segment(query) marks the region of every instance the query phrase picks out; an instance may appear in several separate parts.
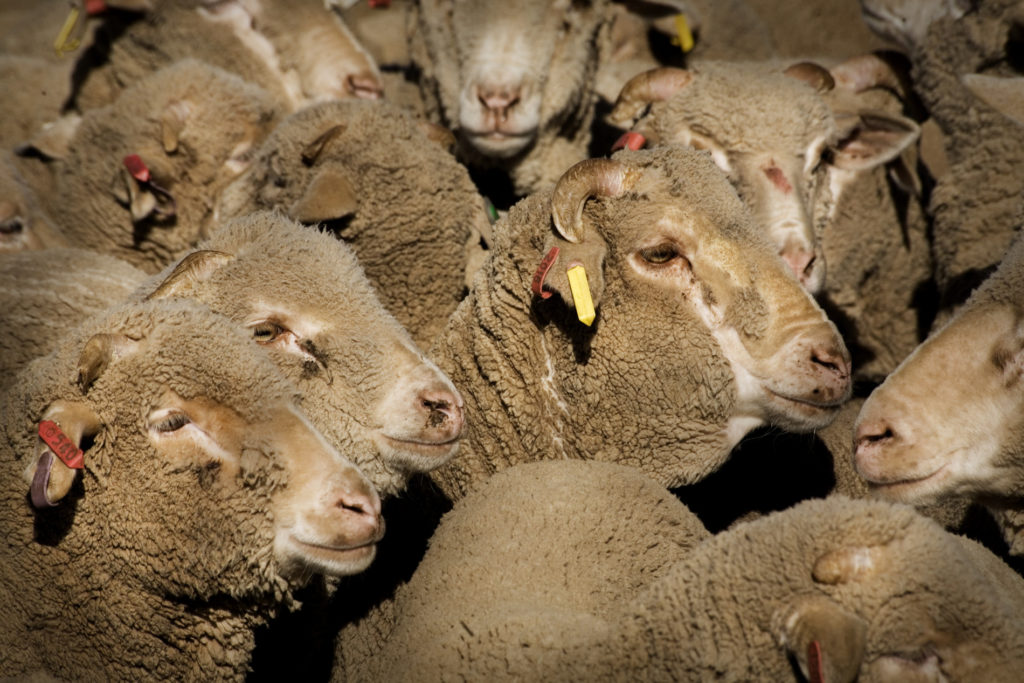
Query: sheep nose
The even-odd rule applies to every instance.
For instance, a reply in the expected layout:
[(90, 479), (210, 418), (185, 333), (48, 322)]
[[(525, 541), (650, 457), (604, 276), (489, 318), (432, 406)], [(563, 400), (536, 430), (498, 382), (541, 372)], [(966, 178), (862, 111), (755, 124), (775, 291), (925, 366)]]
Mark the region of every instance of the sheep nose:
[(821, 384), (813, 390), (813, 394), (823, 400), (829, 401), (842, 399), (848, 392), (851, 386), (851, 363), (848, 353), (844, 347), (831, 343), (820, 343), (811, 347), (810, 354), (811, 365), (815, 368)]
[(521, 86), (500, 86), (483, 84), (477, 88), (477, 98), (484, 108), (492, 112), (502, 121), (507, 119), (509, 110), (519, 102), (521, 94)]
[(419, 410), (424, 419), (424, 429), (423, 436), (431, 441), (442, 442), (450, 441), (460, 436), (463, 426), (463, 402), (458, 393), (441, 386), (426, 388), (417, 395)]
[(371, 75), (358, 74), (348, 75), (346, 82), (346, 87), (350, 94), (358, 98), (367, 99), (378, 99), (382, 97), (383, 93), (383, 89), (379, 80)]
[(780, 251), (780, 255), (792, 271), (801, 285), (807, 288), (813, 276), (816, 263), (816, 257), (814, 252), (803, 247), (792, 246), (794, 247), (787, 247)]
[(17, 214), (17, 208), (13, 202), (7, 201), (0, 201), (0, 222), (5, 222)]
[(856, 428), (854, 437), (855, 449), (858, 453), (871, 449), (883, 447), (887, 443), (897, 440), (899, 436), (889, 421), (883, 418), (876, 418), (860, 423)]
[(376, 490), (359, 474), (357, 477), (347, 477), (337, 490), (334, 506), (339, 513), (347, 535), (352, 541), (365, 542), (369, 539), (378, 539), (383, 533), (383, 519), (381, 515), (381, 502)]

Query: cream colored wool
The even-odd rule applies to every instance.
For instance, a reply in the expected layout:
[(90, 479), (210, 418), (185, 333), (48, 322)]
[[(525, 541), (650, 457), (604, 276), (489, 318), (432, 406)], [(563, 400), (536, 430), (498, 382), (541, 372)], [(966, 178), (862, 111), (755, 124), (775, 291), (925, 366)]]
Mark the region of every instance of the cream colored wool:
[[(487, 222), (482, 200), (465, 171), (446, 150), (431, 140), (420, 125), (395, 106), (382, 102), (338, 101), (312, 106), (290, 116), (278, 125), (255, 154), (251, 167), (224, 191), (218, 210), (222, 218), (243, 215), (253, 210), (280, 208), (299, 220), (324, 224), (351, 246), (386, 308), (407, 328), (423, 349), (429, 347), (465, 293), (468, 242), (478, 243)], [(323, 135), (327, 139), (310, 162), (305, 151)]]
[(0, 254), (4, 255), (21, 251), (66, 246), (68, 242), (42, 210), (38, 199), (19, 170), (19, 164), (11, 157), (5, 153), (0, 153)]
[[(798, 681), (807, 677), (807, 645), (817, 640), (822, 651), (824, 681), (926, 680), (939, 676), (952, 680), (1016, 681), (1024, 656), (1024, 581), (982, 546), (948, 533), (904, 505), (834, 498), (811, 501), (716, 535), (693, 548), (668, 571), (606, 616), (565, 605), (588, 576), (602, 574), (604, 558), (595, 551), (592, 563), (561, 583), (562, 547), (548, 549), (545, 535), (538, 535), (533, 553), (538, 581), (526, 585), (529, 600), (505, 599), (502, 575), (490, 569), (495, 581), (465, 584), (448, 543), (463, 549), (522, 542), (514, 532), (496, 540), (480, 533), (481, 517), (449, 536), (444, 523), (438, 533), (446, 545), (430, 551), (408, 587), (398, 594), (399, 628), (373, 663), (377, 668), (365, 680), (731, 680)], [(641, 536), (634, 544), (638, 551), (649, 544)]]
[[(265, 92), (226, 72), (192, 60), (184, 60), (151, 75), (125, 91), (116, 104), (88, 112), (77, 127), (67, 153), (58, 163), (54, 193), (44, 199), (44, 207), (72, 244), (112, 254), (148, 272), (155, 272), (187, 251), (209, 232), (215, 219), (214, 204), (218, 192), (244, 168), (247, 149), (258, 144), (269, 131), (279, 111)], [(148, 188), (127, 176), (123, 159), (128, 155), (137, 154), (149, 168), (152, 180), (173, 195), (177, 212), (170, 218), (153, 213), (133, 219), (131, 192), (146, 194)]]
[[(294, 389), (237, 326), (193, 302), (156, 302), (114, 309), (81, 325), (57, 350), (27, 366), (3, 396), (3, 437), (0, 448), (2, 546), (0, 550), (0, 652), (0, 677), (16, 676), (41, 669), (62, 680), (244, 680), (255, 629), (291, 600), (293, 585), (283, 577), (274, 559), (274, 525), (270, 510), (271, 495), (287, 484), (278, 454), (261, 425), (276, 411), (291, 410)], [(146, 415), (170, 390), (187, 400), (202, 397), (230, 408), (249, 428), (240, 446), (241, 461), (221, 463), (227, 471), (234, 464), (241, 468), (236, 478), (207, 463), (163, 460), (150, 443)], [(86, 451), (84, 471), (60, 506), (35, 512), (28, 503), (23, 470), (37, 453), (37, 424), (49, 406), (61, 400), (85, 405), (100, 417), (100, 431)], [(76, 381), (76, 367), (85, 344), (95, 333), (123, 334), (139, 341), (138, 351), (112, 360), (85, 393)]]

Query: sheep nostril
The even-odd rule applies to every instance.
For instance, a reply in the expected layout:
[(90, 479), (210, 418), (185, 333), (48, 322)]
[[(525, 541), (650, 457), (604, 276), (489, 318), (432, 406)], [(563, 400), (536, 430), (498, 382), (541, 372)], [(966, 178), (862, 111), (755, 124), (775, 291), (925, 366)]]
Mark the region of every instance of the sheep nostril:
[(811, 350), (811, 362), (842, 379), (849, 377), (850, 371), (850, 363), (838, 349), (827, 347), (818, 347)]
[(897, 434), (891, 425), (886, 420), (879, 420), (861, 424), (856, 430), (855, 437), (855, 445), (858, 447), (884, 443), (898, 438)]

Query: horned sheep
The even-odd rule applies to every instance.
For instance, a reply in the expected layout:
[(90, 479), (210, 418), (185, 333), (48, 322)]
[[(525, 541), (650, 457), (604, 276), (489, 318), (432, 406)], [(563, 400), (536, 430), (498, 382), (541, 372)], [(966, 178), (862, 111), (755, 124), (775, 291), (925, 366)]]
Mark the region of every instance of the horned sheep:
[[(591, 563), (581, 562), (577, 572), (562, 575), (566, 545), (547, 543), (553, 524), (524, 541), (514, 529), (497, 539), (482, 531), (494, 517), (534, 513), (488, 506), (489, 499), (465, 498), (441, 524), (432, 547), (407, 587), (397, 594), (399, 625), (363, 680), (757, 680), (893, 681), (920, 680), (1017, 680), (1024, 658), (1024, 583), (1008, 566), (975, 542), (950, 534), (904, 505), (837, 498), (814, 500), (716, 535), (695, 546), (662, 575), (605, 613), (575, 599), (592, 578), (615, 566), (621, 540), (640, 552), (651, 543), (645, 534), (635, 538), (609, 534), (615, 553), (600, 543), (589, 545)], [(502, 547), (503, 542), (530, 553), (535, 563), (530, 577), (486, 561), (462, 564), (460, 556), (478, 547)], [(461, 506), (474, 513), (469, 523), (462, 523)]]
[[(189, 679), (213, 677), (241, 681), (245, 677), (257, 627), (293, 601), (293, 591), (307, 581), (311, 571), (344, 574), (366, 569), (382, 532), (379, 498), (365, 478), (315, 431), (294, 405), (295, 389), (238, 326), (193, 302), (163, 301), (115, 308), (83, 324), (65, 339), (59, 349), (29, 365), (3, 395), (2, 490), (0, 521), (3, 533), (0, 613), (2, 617), (0, 676), (18, 677), (41, 672), (60, 679)], [(64, 434), (63, 443), (50, 441), (53, 423)]]
[(61, 146), (55, 140), (52, 154), (58, 157), (53, 193), (40, 199), (46, 211), (73, 245), (113, 254), (148, 272), (155, 272), (184, 253), (209, 232), (215, 220), (214, 205), (217, 193), (246, 167), (251, 150), (263, 140), (280, 112), (266, 93), (228, 73), (193, 60), (183, 60), (129, 87), (115, 105), (89, 111), (62, 134), (71, 138)]
[(918, 505), (962, 497), (984, 503), (995, 513), (1011, 555), (1024, 555), (1024, 393), (1021, 386), (1024, 373), (1024, 332), (1020, 323), (1024, 312), (1024, 239), (1018, 239), (996, 270), (944, 326), (934, 333), (867, 399), (858, 417), (856, 427), (856, 469), (878, 496)]
[(490, 230), (483, 201), (465, 170), (443, 146), (430, 139), (450, 134), (431, 124), (414, 120), (392, 104), (383, 102), (337, 101), (309, 107), (284, 119), (254, 154), (250, 168), (224, 189), (216, 209), (221, 220), (256, 210), (282, 208), (294, 219), (312, 225), (322, 224), (351, 246), (386, 308), (408, 329), (423, 348), (428, 348), (464, 295), (470, 255), (479, 250), (480, 238)]
[(931, 312), (919, 302), (931, 279), (931, 261), (924, 210), (912, 195), (895, 196), (890, 189), (890, 168), (906, 171), (900, 157), (918, 137), (919, 125), (899, 112), (903, 102), (874, 88), (897, 77), (885, 61), (871, 55), (850, 59), (827, 70), (815, 64), (741, 63), (704, 62), (688, 70), (665, 68), (641, 74), (625, 86), (609, 119), (620, 126), (633, 126), (651, 144), (682, 144), (707, 149), (767, 230), (782, 256), (810, 291), (823, 294), (827, 306), (836, 313), (855, 354), (858, 378), (880, 380), (917, 344)]
[[(517, 204), (495, 228), (496, 242), (467, 299), (458, 308), (430, 353), (466, 400), (467, 427), (460, 457), (431, 474), (455, 500), (494, 472), (520, 462), (556, 458), (583, 458), (633, 464), (669, 488), (698, 480), (718, 468), (741, 437), (756, 426), (770, 422), (796, 431), (820, 428), (828, 423), (850, 392), (849, 356), (832, 323), (787, 271), (756, 230), (736, 194), (706, 153), (682, 148), (619, 153), (611, 160), (587, 160), (568, 170), (552, 191), (537, 193)], [(567, 269), (581, 264), (598, 314), (592, 325), (580, 321)]]

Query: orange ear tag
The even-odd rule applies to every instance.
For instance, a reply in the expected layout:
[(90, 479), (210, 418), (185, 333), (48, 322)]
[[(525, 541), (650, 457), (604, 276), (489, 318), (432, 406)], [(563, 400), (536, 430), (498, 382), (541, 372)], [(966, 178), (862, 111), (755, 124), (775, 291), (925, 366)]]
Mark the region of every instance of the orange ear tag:
[(625, 148), (635, 151), (641, 149), (646, 143), (646, 139), (642, 134), (630, 131), (625, 133), (617, 139), (611, 148), (612, 152)]
[(73, 469), (84, 469), (84, 454), (59, 427), (54, 421), (44, 420), (39, 423), (38, 430), (39, 436), (44, 442), (64, 464)]
[(577, 263), (566, 269), (571, 293), (573, 297), (578, 318), (584, 324), (590, 327), (596, 316), (595, 310), (587, 277), (584, 267)]

